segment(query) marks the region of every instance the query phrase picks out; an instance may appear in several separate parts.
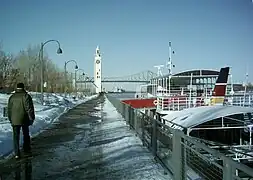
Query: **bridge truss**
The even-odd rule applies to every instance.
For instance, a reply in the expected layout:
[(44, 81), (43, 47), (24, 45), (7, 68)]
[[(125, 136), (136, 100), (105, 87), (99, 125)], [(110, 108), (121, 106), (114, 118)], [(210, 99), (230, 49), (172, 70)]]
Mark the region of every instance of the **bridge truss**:
[[(102, 82), (106, 82), (111, 83), (118, 82), (118, 83), (120, 82), (125, 83), (123, 82), (132, 83), (146, 83), (150, 82), (150, 80), (157, 77), (157, 74), (151, 71), (147, 70), (148, 71), (145, 71), (138, 73), (126, 76), (114, 77), (102, 77)], [(94, 82), (94, 77), (90, 77), (89, 79), (88, 77), (86, 81), (77, 81), (77, 83)]]

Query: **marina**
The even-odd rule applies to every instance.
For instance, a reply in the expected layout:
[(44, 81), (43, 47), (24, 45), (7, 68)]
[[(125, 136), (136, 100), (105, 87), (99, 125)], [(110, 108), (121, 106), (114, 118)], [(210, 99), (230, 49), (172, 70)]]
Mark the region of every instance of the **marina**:
[[(163, 77), (160, 68), (162, 67), (157, 65), (158, 70), (157, 77), (150, 80), (150, 83), (141, 85), (136, 91), (133, 97), (118, 97), (122, 103), (134, 109), (138, 115), (145, 114), (149, 117), (143, 122), (142, 139), (147, 146), (153, 145), (154, 135), (156, 136), (155, 154), (163, 163), (169, 169), (174, 169), (173, 164), (173, 145), (174, 130), (179, 130), (188, 137), (190, 137), (207, 147), (240, 164), (244, 164), (249, 169), (253, 167), (252, 137), (253, 127), (253, 121), (252, 117), (253, 111), (253, 94), (247, 90), (247, 85), (242, 86), (239, 90), (233, 88), (241, 85), (234, 85), (232, 79), (230, 72), (230, 67), (222, 67), (220, 71), (208, 70), (195, 70), (178, 73), (172, 75), (172, 62), (169, 60), (169, 74)], [(224, 179), (224, 172), (222, 171), (224, 163), (222, 158), (204, 150), (193, 143), (184, 142), (185, 147), (181, 158), (185, 158), (186, 162), (187, 174), (191, 179), (194, 175), (199, 178), (212, 179)], [(250, 179), (252, 176), (240, 170), (236, 170), (231, 173), (240, 179)], [(158, 123), (157, 124), (154, 131), (154, 122)], [(207, 168), (208, 166), (208, 171), (202, 171)]]

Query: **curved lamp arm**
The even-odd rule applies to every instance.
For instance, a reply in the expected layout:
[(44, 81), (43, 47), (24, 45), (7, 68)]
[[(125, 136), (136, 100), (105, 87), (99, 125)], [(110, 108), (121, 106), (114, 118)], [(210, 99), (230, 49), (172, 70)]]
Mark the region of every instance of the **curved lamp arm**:
[(74, 62), (75, 64), (75, 69), (78, 69), (78, 66), (76, 61), (74, 60), (70, 60), (66, 62), (65, 61), (65, 66), (64, 66), (66, 70), (66, 68), (67, 64), (71, 62)]
[(60, 46), (60, 44), (58, 40), (49, 40), (41, 44), (41, 51), (45, 45), (50, 42), (56, 42), (58, 45), (57, 54), (62, 54), (63, 52)]
[(76, 69), (76, 72), (81, 71), (86, 75), (85, 71), (82, 69)]

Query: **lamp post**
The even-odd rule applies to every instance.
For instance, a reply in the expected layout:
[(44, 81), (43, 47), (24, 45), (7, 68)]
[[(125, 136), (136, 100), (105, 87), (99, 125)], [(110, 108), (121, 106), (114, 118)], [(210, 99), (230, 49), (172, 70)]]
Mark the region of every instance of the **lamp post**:
[[(78, 80), (82, 80), (83, 77), (84, 79), (85, 80), (85, 76), (86, 74), (84, 72), (80, 75), (79, 76)], [(82, 93), (84, 93), (83, 84), (83, 83), (81, 83), (81, 87), (80, 87), (82, 91)], [(84, 80), (84, 83), (86, 82)]]
[(44, 103), (44, 66), (43, 51), (45, 45), (50, 42), (56, 42), (58, 45), (57, 54), (62, 54), (63, 52), (60, 46), (60, 44), (58, 40), (49, 40), (43, 43), (41, 43), (41, 45), (39, 53), (39, 57), (41, 65), (41, 101), (43, 105)]
[(79, 69), (78, 68), (77, 62), (74, 60), (68, 60), (70, 61), (66, 61), (64, 65), (64, 76), (65, 82), (64, 91), (64, 95), (66, 98), (66, 93), (67, 79), (67, 64), (71, 62), (75, 63), (75, 70)]
[(75, 72), (75, 92), (77, 97), (77, 88), (76, 77), (77, 79), (76, 75), (78, 71), (83, 71), (83, 75), (85, 75), (85, 71), (82, 69), (76, 69)]

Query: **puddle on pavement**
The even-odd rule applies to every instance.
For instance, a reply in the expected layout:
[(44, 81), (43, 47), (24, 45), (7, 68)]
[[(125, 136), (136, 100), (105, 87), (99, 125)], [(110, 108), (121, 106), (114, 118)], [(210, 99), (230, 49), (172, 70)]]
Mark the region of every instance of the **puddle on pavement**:
[(77, 124), (75, 127), (82, 129), (90, 129), (90, 124)]

